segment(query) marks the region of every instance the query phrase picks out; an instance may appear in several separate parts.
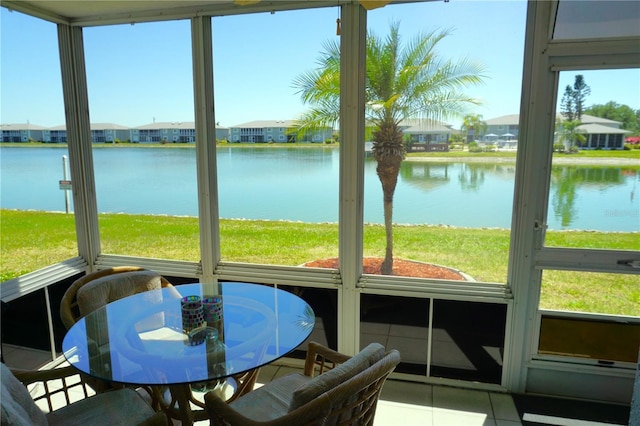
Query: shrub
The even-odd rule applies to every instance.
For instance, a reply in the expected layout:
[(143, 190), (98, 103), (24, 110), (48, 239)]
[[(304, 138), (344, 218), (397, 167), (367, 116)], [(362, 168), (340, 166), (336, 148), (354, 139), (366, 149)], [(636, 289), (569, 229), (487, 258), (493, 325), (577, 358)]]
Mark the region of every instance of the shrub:
[(469, 152), (482, 152), (482, 148), (480, 147), (479, 147), (478, 143), (474, 141), (475, 142), (470, 142), (468, 148)]

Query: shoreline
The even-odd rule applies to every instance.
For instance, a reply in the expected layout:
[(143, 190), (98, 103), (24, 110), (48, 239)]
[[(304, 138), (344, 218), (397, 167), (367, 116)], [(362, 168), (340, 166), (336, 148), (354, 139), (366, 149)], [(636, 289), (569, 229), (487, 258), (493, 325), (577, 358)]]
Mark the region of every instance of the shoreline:
[[(602, 156), (581, 158), (575, 155), (565, 156), (552, 156), (552, 165), (574, 165), (597, 166), (617, 166), (640, 167), (640, 158), (635, 158)], [(514, 151), (512, 156), (474, 156), (470, 154), (466, 156), (408, 156), (402, 161), (415, 162), (457, 162), (480, 163), (493, 163), (516, 164), (516, 152)], [(216, 144), (216, 148), (265, 148), (269, 149), (288, 148), (315, 149), (339, 149), (339, 144), (288, 144), (284, 143), (268, 144), (241, 144), (229, 143), (227, 144)], [(143, 149), (194, 149), (196, 144), (190, 143), (171, 144), (124, 143), (120, 144), (92, 144), (95, 149), (103, 149), (134, 148)], [(67, 148), (67, 144), (41, 143), (12, 143), (0, 142), (0, 148), (54, 148), (63, 149)]]
[[(393, 226), (399, 228), (409, 228), (413, 227), (442, 229), (463, 230), (474, 230), (503, 231), (510, 232), (511, 228), (500, 227), (482, 226), (478, 227), (457, 225), (420, 223), (419, 224), (405, 223), (395, 223), (394, 221)], [(258, 219), (236, 218), (222, 218), (221, 216), (220, 221), (239, 222), (264, 222), (317, 225), (333, 225), (337, 226), (339, 222), (304, 222), (299, 220), (277, 219)], [(163, 217), (181, 219), (192, 219), (197, 220), (198, 216), (165, 214), (141, 213), (107, 212), (98, 212), (99, 215), (132, 216), (153, 217)], [(548, 229), (548, 232), (587, 233), (628, 234), (640, 234), (640, 231), (610, 231), (594, 229)], [(7, 208), (0, 207), (0, 216), (2, 211), (33, 213), (69, 215), (73, 216), (75, 214), (72, 210), (68, 213), (58, 210), (45, 210), (29, 209)], [(363, 227), (384, 227), (384, 223), (367, 222), (363, 222)]]
[[(602, 157), (580, 158), (568, 158), (562, 157), (560, 158), (554, 157), (551, 164), (568, 165), (612, 166), (625, 166), (640, 167), (640, 160), (633, 158), (606, 158)], [(512, 157), (425, 157), (408, 157), (403, 161), (418, 162), (448, 162), (499, 163), (516, 163), (516, 156)]]

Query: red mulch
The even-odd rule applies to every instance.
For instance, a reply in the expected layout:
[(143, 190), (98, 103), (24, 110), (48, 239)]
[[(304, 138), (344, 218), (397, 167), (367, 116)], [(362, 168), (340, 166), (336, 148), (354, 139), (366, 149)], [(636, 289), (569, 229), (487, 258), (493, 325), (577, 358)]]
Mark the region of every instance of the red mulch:
[[(425, 278), (433, 278), (453, 280), (466, 280), (463, 275), (451, 269), (436, 265), (399, 259), (394, 259), (393, 268), (393, 276), (401, 276)], [(369, 257), (363, 259), (363, 272), (366, 274), (380, 274), (383, 259)], [(308, 262), (303, 265), (309, 267), (329, 268), (338, 269), (338, 258), (328, 258)]]

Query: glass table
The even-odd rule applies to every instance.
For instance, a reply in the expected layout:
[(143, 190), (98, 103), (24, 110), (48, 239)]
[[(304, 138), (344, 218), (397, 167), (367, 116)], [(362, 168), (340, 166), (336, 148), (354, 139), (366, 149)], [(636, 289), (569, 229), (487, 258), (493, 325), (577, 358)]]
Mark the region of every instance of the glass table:
[[(264, 285), (230, 282), (215, 284), (185, 284), (137, 294), (112, 302), (82, 318), (65, 335), (62, 347), (64, 355), (68, 362), (80, 371), (97, 379), (131, 385), (142, 385), (169, 389), (178, 409), (176, 415), (185, 424), (193, 424), (194, 418), (190, 405), (191, 385), (212, 382), (259, 368), (290, 353), (307, 339), (315, 324), (314, 312), (306, 302), (292, 293)], [(222, 319), (209, 327), (200, 328), (190, 336), (183, 330), (181, 299), (193, 295), (203, 297), (222, 295)]]

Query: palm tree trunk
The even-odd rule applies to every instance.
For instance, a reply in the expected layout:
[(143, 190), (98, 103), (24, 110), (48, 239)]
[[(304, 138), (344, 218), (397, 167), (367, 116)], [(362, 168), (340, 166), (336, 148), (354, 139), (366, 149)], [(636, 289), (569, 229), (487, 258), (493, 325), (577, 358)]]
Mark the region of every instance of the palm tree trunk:
[(386, 243), (385, 257), (381, 267), (381, 274), (386, 275), (391, 275), (393, 270), (393, 200), (399, 172), (402, 161), (402, 157), (398, 156), (389, 156), (378, 161), (377, 169), (377, 173), (382, 185), (383, 193), (383, 201)]
[(393, 271), (393, 223), (392, 219), (393, 211), (393, 194), (388, 198), (385, 192), (384, 199), (384, 216), (386, 240), (386, 245), (385, 256), (381, 266), (381, 275), (391, 275)]
[(385, 257), (381, 267), (381, 274), (386, 275), (391, 275), (393, 271), (393, 200), (399, 172), (405, 153), (401, 130), (389, 114), (382, 122), (379, 128), (373, 135), (374, 142), (373, 151), (377, 164), (376, 170), (382, 185), (384, 201), (383, 201), (386, 241)]

